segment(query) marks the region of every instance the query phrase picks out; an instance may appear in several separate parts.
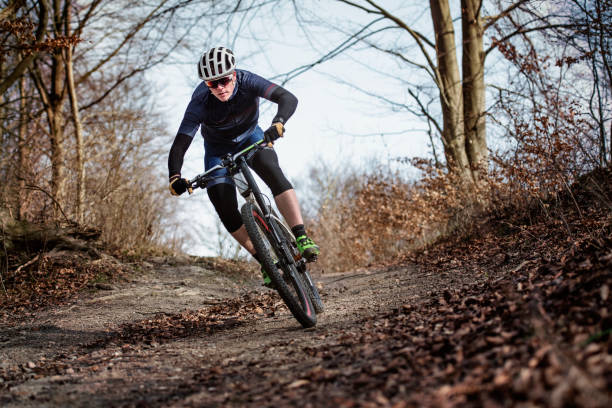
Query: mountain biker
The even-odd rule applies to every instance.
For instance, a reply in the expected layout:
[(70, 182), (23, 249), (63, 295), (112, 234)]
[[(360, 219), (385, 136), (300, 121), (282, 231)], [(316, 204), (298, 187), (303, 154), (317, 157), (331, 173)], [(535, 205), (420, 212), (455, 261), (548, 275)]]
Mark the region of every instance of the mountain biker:
[[(198, 75), (202, 81), (196, 88), (188, 105), (169, 153), (168, 165), (169, 171), (169, 188), (172, 195), (180, 195), (189, 189), (189, 181), (181, 177), (181, 172), (184, 156), (200, 126), (204, 142), (204, 154), (205, 170), (221, 163), (221, 158), (229, 153), (233, 154), (258, 141), (265, 140), (269, 147), (256, 151), (250, 165), (271, 190), (279, 210), (291, 228), (297, 242), (299, 250), (308, 261), (315, 260), (320, 251), (319, 247), (307, 236), (295, 191), (280, 169), (277, 154), (271, 146), (284, 132), (284, 125), (294, 112), (298, 102), (296, 97), (284, 88), (248, 71), (235, 68), (235, 56), (230, 49), (223, 47), (214, 47), (202, 55), (198, 63)], [(207, 185), (207, 193), (226, 230), (261, 264), (241, 218), (233, 179), (227, 175), (227, 169), (220, 169), (212, 173), (216, 178)], [(260, 96), (279, 105), (269, 128), (264, 132), (258, 125)], [(262, 266), (263, 282), (269, 286), (270, 279)]]

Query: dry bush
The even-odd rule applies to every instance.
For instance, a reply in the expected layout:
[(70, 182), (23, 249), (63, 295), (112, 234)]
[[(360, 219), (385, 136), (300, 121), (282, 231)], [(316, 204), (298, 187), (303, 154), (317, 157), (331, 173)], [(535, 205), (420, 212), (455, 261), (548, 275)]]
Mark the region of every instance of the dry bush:
[(308, 179), (309, 185), (305, 187), (309, 191), (308, 199), (301, 200), (309, 232), (324, 248), (325, 255), (319, 260), (319, 266), (326, 270), (339, 270), (345, 262), (348, 266), (356, 264), (353, 259), (352, 241), (358, 238), (355, 232), (347, 229), (347, 225), (352, 216), (346, 204), (352, 202), (352, 198), (359, 189), (363, 188), (363, 181), (359, 178), (359, 173), (356, 169), (345, 163), (342, 168), (332, 168), (323, 163), (319, 163), (319, 167), (312, 167)]
[[(109, 98), (107, 103), (95, 106), (83, 116), (84, 133), (85, 179), (84, 226), (100, 229), (102, 242), (113, 249), (131, 253), (164, 248), (171, 250), (180, 247), (180, 242), (165, 234), (173, 226), (171, 204), (165, 180), (164, 164), (167, 159), (167, 132), (159, 114), (151, 103), (152, 98), (148, 86), (134, 86), (143, 83), (141, 77), (116, 90), (117, 98)], [(74, 225), (75, 206), (77, 201), (76, 181), (78, 177), (73, 122), (66, 123), (64, 146), (67, 184), (59, 219), (53, 218), (54, 199), (51, 194), (51, 168), (49, 158), (50, 145), (44, 135), (44, 116), (27, 117), (25, 129), (19, 129), (18, 102), (21, 95), (18, 89), (10, 89), (11, 102), (0, 106), (0, 120), (6, 127), (7, 137), (0, 163), (0, 172), (5, 175), (6, 181), (0, 188), (0, 206), (14, 218), (38, 224), (55, 225)], [(37, 106), (34, 99), (28, 99), (27, 112), (36, 111)]]
[(530, 208), (533, 203), (541, 203), (548, 202), (555, 198), (560, 191), (569, 191), (571, 185), (577, 177), (593, 168), (586, 155), (581, 154), (584, 141), (577, 132), (579, 124), (572, 109), (566, 114), (560, 114), (558, 120), (553, 124), (548, 116), (536, 113), (531, 124), (517, 119), (513, 136), (517, 146), (509, 151), (498, 153), (493, 156), (496, 166), (495, 170), (499, 179), (503, 181), (505, 201), (510, 205), (520, 203), (522, 208)]
[[(126, 101), (121, 101), (122, 105), (109, 103), (91, 119), (90, 133), (86, 147), (87, 166), (86, 171), (86, 197), (85, 210), (87, 223), (101, 229), (103, 242), (124, 252), (132, 253), (163, 246), (173, 250), (174, 244), (166, 240), (165, 231), (171, 227), (171, 197), (167, 190), (163, 165), (167, 159), (166, 132), (159, 115), (154, 112), (147, 102), (132, 102), (131, 108), (125, 109)], [(131, 101), (147, 101), (147, 94), (133, 96), (138, 91), (132, 88), (125, 91), (132, 94)], [(76, 202), (76, 191), (71, 191), (74, 198), (71, 202)]]
[(597, 133), (597, 127), (587, 109), (570, 96), (564, 95), (560, 89), (544, 84), (541, 88), (533, 89), (532, 97), (527, 100), (516, 92), (501, 93), (494, 114), (496, 123), (504, 123), (504, 139), (507, 143), (506, 147), (491, 154), (493, 164), (491, 174), (497, 181), (493, 197), (497, 209), (505, 208), (507, 213), (513, 213), (515, 217), (525, 216), (534, 208), (538, 208), (549, 216), (557, 216), (550, 211), (558, 206), (560, 194), (572, 195), (572, 186), (582, 176), (601, 166)]
[[(411, 251), (420, 249), (449, 234), (468, 235), (476, 225), (501, 216), (520, 222), (537, 210), (548, 216), (563, 219), (561, 196), (572, 197), (572, 185), (597, 166), (597, 155), (590, 154), (596, 150), (590, 138), (584, 136), (592, 129), (587, 119), (571, 101), (549, 93), (545, 105), (526, 114), (509, 108), (504, 112), (508, 115), (507, 135), (512, 141), (505, 148), (492, 154), (492, 164), (487, 179), (478, 184), (465, 185), (458, 176), (436, 167), (432, 161), (421, 159), (410, 160), (411, 164), (421, 171), (421, 177), (417, 181), (409, 182), (395, 174), (381, 171), (368, 175), (355, 173), (328, 185), (329, 191), (319, 192), (330, 197), (319, 208), (318, 214), (311, 222), (313, 235), (325, 251), (320, 263), (324, 270), (333, 271), (349, 270), (371, 264), (388, 262)], [(598, 194), (608, 207), (612, 208), (612, 198), (602, 194)], [(606, 191), (602, 186), (592, 185), (590, 189)], [(580, 213), (579, 203), (574, 200), (576, 207)]]
[(310, 223), (313, 237), (321, 244), (324, 253), (319, 264), (325, 271), (341, 271), (389, 261), (411, 250), (422, 247), (450, 231), (468, 228), (473, 216), (484, 211), (489, 184), (479, 187), (474, 186), (466, 187), (459, 178), (435, 167), (431, 161), (414, 159), (411, 163), (422, 171), (422, 176), (417, 182), (410, 182), (393, 173), (380, 171), (367, 175), (352, 173), (330, 184), (318, 183), (327, 186), (328, 191), (318, 192), (329, 197), (319, 208), (318, 214)]

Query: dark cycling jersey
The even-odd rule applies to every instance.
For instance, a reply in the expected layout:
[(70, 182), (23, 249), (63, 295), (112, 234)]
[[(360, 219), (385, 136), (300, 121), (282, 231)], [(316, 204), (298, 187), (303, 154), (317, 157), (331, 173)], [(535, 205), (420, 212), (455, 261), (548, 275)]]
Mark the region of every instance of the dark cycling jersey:
[(201, 132), (207, 144), (213, 145), (237, 146), (252, 134), (256, 127), (259, 116), (259, 98), (262, 97), (278, 104), (278, 110), (272, 122), (279, 122), (284, 123), (295, 111), (297, 104), (297, 98), (284, 88), (248, 71), (236, 69), (236, 84), (232, 95), (228, 101), (222, 102), (213, 95), (204, 82), (200, 83), (193, 93), (191, 101), (188, 105), (170, 152), (168, 164), (169, 168), (169, 176), (180, 174), (184, 156), (197, 130), (201, 125)]
[(236, 75), (237, 79), (234, 91), (230, 99), (226, 102), (222, 102), (213, 95), (204, 82), (197, 87), (187, 108), (184, 117), (177, 133), (181, 133), (193, 137), (200, 126), (202, 134), (207, 143), (220, 144), (239, 144), (249, 135), (253, 132), (259, 117), (259, 96), (269, 100), (277, 85), (253, 73), (236, 69)]

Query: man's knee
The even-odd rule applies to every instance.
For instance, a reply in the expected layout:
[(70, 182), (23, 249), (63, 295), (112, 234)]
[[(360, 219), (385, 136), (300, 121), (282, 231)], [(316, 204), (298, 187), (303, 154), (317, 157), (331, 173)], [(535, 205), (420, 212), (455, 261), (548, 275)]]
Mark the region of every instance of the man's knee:
[(260, 151), (254, 156), (252, 166), (255, 171), (268, 186), (272, 192), (274, 197), (284, 192), (293, 188), (292, 184), (288, 181), (279, 165), (278, 158), (275, 151), (271, 149), (265, 149)]
[(221, 221), (228, 232), (232, 233), (238, 230), (242, 225), (242, 221), (240, 213), (238, 210), (238, 203), (235, 188), (233, 185), (225, 183), (221, 183), (212, 186), (207, 189), (208, 195)]

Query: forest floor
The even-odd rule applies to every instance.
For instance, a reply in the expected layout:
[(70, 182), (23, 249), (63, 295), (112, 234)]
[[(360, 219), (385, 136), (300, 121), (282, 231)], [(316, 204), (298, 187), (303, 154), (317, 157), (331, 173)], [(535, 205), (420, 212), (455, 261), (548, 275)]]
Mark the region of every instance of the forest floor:
[[(90, 283), (63, 300), (41, 305), (42, 294), (18, 307), (0, 302), (0, 407), (220, 407), (224, 406), (281, 407), (441, 407), (466, 406), (507, 407), (612, 407), (612, 318), (610, 314), (610, 288), (612, 284), (612, 222), (609, 205), (588, 204), (581, 210), (565, 208), (562, 219), (544, 216), (521, 223), (510, 223), (501, 215), (486, 220), (469, 236), (455, 237), (403, 259), (365, 269), (332, 274), (312, 268), (326, 308), (314, 328), (303, 330), (273, 291), (263, 288), (252, 266), (207, 258), (183, 257), (156, 257), (124, 265), (108, 257), (86, 261), (96, 269), (121, 268), (121, 279)], [(62, 273), (70, 274), (69, 262)]]

